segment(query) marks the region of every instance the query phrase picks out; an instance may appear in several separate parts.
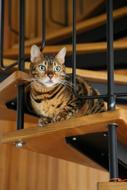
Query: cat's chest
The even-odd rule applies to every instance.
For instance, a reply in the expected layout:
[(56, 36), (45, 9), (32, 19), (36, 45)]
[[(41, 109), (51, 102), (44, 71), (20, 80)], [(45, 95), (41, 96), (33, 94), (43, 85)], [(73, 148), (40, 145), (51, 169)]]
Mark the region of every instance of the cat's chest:
[(67, 106), (68, 98), (66, 98), (63, 96), (55, 98), (52, 99), (44, 100), (43, 100), (40, 102), (36, 102), (36, 101), (32, 99), (31, 104), (32, 102), (32, 106), (37, 114), (40, 115), (47, 117), (52, 117), (50, 118), (57, 116), (55, 115), (59, 114), (60, 111), (64, 109), (65, 106)]

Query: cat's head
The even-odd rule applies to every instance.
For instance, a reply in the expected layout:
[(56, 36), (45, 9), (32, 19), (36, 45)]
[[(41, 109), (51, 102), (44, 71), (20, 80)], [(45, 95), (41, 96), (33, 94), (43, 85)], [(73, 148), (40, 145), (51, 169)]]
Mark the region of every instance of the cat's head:
[(31, 61), (30, 70), (33, 77), (45, 86), (47, 87), (51, 87), (56, 85), (62, 83), (62, 79), (63, 81), (65, 77), (65, 61), (66, 49), (65, 47), (60, 50), (57, 54), (56, 56), (44, 56), (42, 52), (40, 50), (38, 46), (34, 45), (31, 48)]

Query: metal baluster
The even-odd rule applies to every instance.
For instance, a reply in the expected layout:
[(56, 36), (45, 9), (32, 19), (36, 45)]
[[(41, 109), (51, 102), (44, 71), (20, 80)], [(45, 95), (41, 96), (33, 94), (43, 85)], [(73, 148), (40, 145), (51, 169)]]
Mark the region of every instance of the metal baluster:
[(77, 94), (76, 91), (76, 0), (72, 0), (72, 10), (73, 8), (72, 15), (72, 24), (73, 28), (72, 33), (72, 82), (74, 89), (74, 93)]
[(43, 49), (45, 47), (46, 43), (46, 1), (44, 0), (42, 0), (42, 45), (41, 49)]
[[(111, 111), (115, 110), (115, 104), (116, 104), (114, 92), (114, 58), (113, 41), (113, 4), (113, 0), (107, 0), (107, 49), (108, 47), (107, 56), (107, 60), (108, 78), (108, 97), (109, 95), (108, 102), (108, 110), (112, 110)], [(118, 166), (117, 149), (117, 144), (116, 127), (117, 125), (113, 123), (112, 123), (108, 125), (109, 133), (109, 163), (110, 179), (113, 179), (118, 178)]]
[[(24, 60), (25, 56), (24, 55), (24, 41), (25, 25), (25, 0), (20, 0), (20, 6), (19, 10), (20, 8), (19, 15), (19, 70), (22, 71), (24, 70)], [(17, 129), (23, 129), (24, 127), (24, 84), (20, 84), (19, 86), (18, 84), (17, 106)]]

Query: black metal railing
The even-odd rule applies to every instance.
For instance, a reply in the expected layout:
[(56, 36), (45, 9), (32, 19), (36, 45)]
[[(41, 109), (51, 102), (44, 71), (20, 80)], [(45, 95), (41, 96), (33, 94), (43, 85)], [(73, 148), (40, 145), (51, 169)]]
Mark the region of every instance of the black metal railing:
[[(24, 44), (25, 28), (25, 0), (20, 0), (19, 13), (19, 59), (18, 68), (20, 71), (24, 71), (24, 60), (25, 56), (24, 51)], [(17, 88), (17, 129), (23, 129), (24, 127), (24, 84), (19, 84)]]
[(42, 0), (42, 38), (41, 49), (45, 49), (44, 48), (46, 44), (46, 1), (44, 0)]
[[(113, 40), (113, 0), (107, 0), (107, 76), (107, 81), (108, 91), (106, 95), (92, 96), (84, 96), (79, 98), (93, 99), (97, 99), (102, 98), (107, 100), (108, 102), (108, 110), (115, 110), (115, 107), (116, 103), (115, 99), (118, 94), (119, 97), (119, 93), (117, 94), (114, 93), (114, 59)], [(110, 177), (111, 179), (115, 179), (118, 178), (118, 167), (117, 148), (117, 140), (116, 129), (117, 125), (113, 123), (109, 123), (108, 127), (109, 131), (109, 165)], [(73, 16), (72, 14), (73, 22), (72, 21), (73, 25), (72, 44), (73, 46), (72, 65), (72, 72), (73, 70), (72, 77), (72, 83), (75, 89), (75, 95), (76, 93), (76, 0), (72, 0), (73, 6)]]

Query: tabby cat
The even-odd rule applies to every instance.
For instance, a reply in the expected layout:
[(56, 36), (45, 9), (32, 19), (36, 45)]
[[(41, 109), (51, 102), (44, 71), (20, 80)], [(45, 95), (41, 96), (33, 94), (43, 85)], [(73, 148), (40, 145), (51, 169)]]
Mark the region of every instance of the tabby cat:
[(106, 111), (105, 110), (104, 100), (86, 100), (79, 97), (85, 95), (96, 95), (98, 94), (97, 90), (92, 88), (90, 84), (85, 81), (82, 77), (76, 76), (77, 87), (76, 92), (78, 96), (73, 93), (73, 86), (71, 82), (71, 74), (66, 74), (65, 67), (65, 62), (66, 48), (61, 49), (56, 56), (44, 56), (41, 52), (38, 46), (34, 45), (31, 48), (31, 59), (30, 72), (32, 79), (32, 81), (29, 86), (29, 90), (27, 90), (27, 101), (29, 98), (29, 104), (35, 113), (40, 117), (39, 122), (39, 126), (44, 126), (51, 123), (64, 120), (83, 115), (86, 115), (94, 113)]

